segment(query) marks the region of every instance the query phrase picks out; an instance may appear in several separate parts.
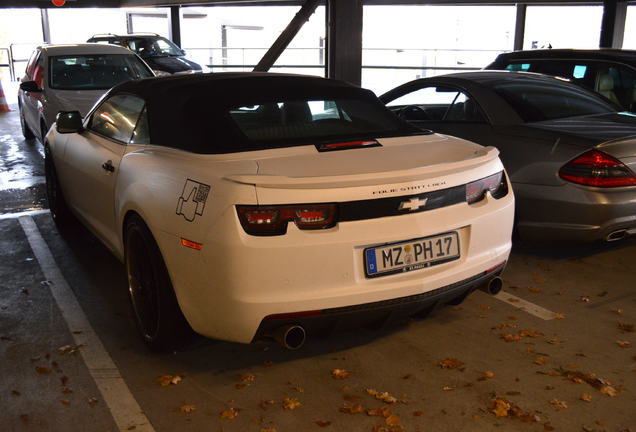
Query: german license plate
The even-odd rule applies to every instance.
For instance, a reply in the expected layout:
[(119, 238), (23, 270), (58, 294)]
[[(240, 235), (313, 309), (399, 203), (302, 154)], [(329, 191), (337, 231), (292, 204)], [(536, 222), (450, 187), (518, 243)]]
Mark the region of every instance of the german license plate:
[(460, 257), (458, 232), (449, 232), (443, 234), (370, 248), (364, 250), (366, 277), (376, 277), (416, 270), (455, 260)]

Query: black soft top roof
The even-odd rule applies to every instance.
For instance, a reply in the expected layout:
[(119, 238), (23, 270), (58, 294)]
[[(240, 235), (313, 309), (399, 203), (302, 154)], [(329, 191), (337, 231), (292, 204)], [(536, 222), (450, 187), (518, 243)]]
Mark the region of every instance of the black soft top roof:
[(500, 54), (495, 61), (495, 64), (504, 60), (543, 59), (551, 59), (549, 58), (562, 59), (595, 60), (601, 60), (620, 61), (632, 64), (636, 63), (636, 51), (632, 50), (627, 50), (607, 48), (597, 49), (543, 49), (514, 51)]
[(253, 143), (248, 143), (228, 114), (231, 109), (242, 106), (258, 105), (266, 102), (292, 100), (366, 99), (370, 103), (382, 105), (372, 92), (341, 81), (301, 75), (250, 72), (229, 72), (186, 75), (155, 78), (124, 82), (110, 90), (109, 96), (116, 94), (134, 94), (145, 100), (152, 143), (199, 153), (216, 153), (235, 152), (241, 149), (254, 149)]

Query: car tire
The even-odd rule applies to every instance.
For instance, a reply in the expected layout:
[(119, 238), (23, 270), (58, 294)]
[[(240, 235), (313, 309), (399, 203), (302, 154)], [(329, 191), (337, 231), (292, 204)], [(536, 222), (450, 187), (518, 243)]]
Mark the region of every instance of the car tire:
[(21, 104), (19, 105), (20, 117), (20, 121), (22, 133), (25, 139), (30, 140), (28, 139), (33, 139), (35, 136), (26, 123), (26, 122)]
[(49, 206), (51, 216), (58, 228), (66, 228), (72, 218), (69, 209), (62, 192), (49, 145), (45, 145), (45, 155), (44, 162), (45, 168), (46, 190), (47, 199)]
[(40, 134), (41, 132), (40, 139), (40, 140), (43, 146), (46, 141), (46, 137), (48, 130), (43, 120), (42, 119), (40, 126)]
[(188, 343), (191, 337), (192, 332), (178, 304), (168, 272), (158, 246), (148, 227), (138, 215), (133, 215), (128, 218), (125, 227), (124, 239), (125, 251), (125, 260), (128, 282), (128, 290), (130, 302), (134, 319), (140, 334), (150, 351), (161, 352), (171, 351)]

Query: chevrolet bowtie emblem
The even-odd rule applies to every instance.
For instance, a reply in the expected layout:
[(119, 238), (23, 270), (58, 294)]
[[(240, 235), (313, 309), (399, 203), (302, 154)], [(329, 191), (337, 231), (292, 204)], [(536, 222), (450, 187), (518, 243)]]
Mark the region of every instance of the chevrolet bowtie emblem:
[(415, 211), (426, 205), (428, 198), (421, 199), (417, 198), (412, 198), (407, 201), (400, 202), (400, 204), (398, 210), (404, 210)]

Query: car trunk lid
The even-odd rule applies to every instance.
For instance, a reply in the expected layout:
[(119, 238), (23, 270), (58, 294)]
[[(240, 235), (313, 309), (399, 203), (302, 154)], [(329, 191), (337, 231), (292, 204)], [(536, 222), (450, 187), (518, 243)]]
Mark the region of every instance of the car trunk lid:
[(260, 189), (300, 189), (345, 188), (359, 186), (367, 186), (437, 179), (443, 177), (456, 176), (476, 168), (486, 176), (491, 173), (485, 167), (494, 161), (498, 161), (498, 150), (493, 147), (483, 147), (473, 143), (440, 135), (419, 135), (419, 136), (377, 139), (380, 146), (368, 148), (357, 148), (324, 152), (318, 152), (315, 147), (308, 146), (285, 149), (284, 155), (274, 156), (274, 151), (267, 151), (267, 156), (254, 158), (259, 167), (256, 175), (231, 175), (226, 178), (235, 182), (255, 185)]

